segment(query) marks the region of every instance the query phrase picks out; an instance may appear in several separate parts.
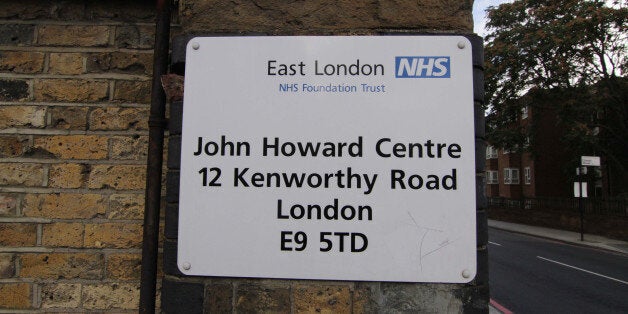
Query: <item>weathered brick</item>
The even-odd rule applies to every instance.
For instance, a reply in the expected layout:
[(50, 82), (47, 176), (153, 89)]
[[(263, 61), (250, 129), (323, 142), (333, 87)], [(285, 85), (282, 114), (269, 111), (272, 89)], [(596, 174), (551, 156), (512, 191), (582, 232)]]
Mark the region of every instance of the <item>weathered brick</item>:
[(110, 53), (92, 53), (87, 58), (87, 73), (97, 73), (108, 72), (134, 74), (139, 74), (152, 75), (152, 54), (144, 53), (116, 52)]
[(85, 247), (106, 248), (135, 248), (140, 247), (142, 239), (142, 228), (141, 224), (104, 223), (102, 224), (85, 224), (85, 236), (84, 243)]
[(0, 296), (2, 296), (0, 299), (0, 309), (26, 309), (30, 307), (31, 289), (30, 284), (26, 283), (0, 283)]
[(52, 253), (48, 254), (23, 254), (21, 257), (21, 265), (20, 277), (25, 278), (52, 279), (102, 279), (104, 271), (104, 257), (100, 254), (78, 253)]
[(83, 73), (83, 55), (80, 53), (51, 53), (49, 57), (49, 73), (54, 74), (74, 75)]
[(42, 240), (42, 245), (52, 247), (82, 247), (85, 230), (84, 224), (80, 223), (52, 223), (43, 225)]
[(0, 253), (0, 279), (12, 278), (14, 277), (16, 273), (16, 269), (15, 264), (16, 258), (15, 254), (9, 253)]
[(21, 101), (26, 100), (29, 96), (29, 83), (25, 80), (0, 79), (0, 101)]
[(349, 286), (338, 286), (322, 285), (316, 284), (318, 285), (298, 285), (294, 291), (294, 303), (296, 312), (319, 313), (351, 313), (351, 292)]
[(237, 287), (235, 298), (236, 298), (235, 307), (236, 312), (254, 313), (261, 312), (284, 313), (290, 313), (290, 289), (287, 287), (269, 287), (253, 284), (242, 284)]
[(232, 298), (233, 300), (232, 291), (232, 285), (224, 283), (226, 284), (210, 284), (206, 287), (205, 292), (205, 306), (204, 313), (210, 314), (211, 313), (232, 313)]
[(0, 217), (12, 216), (16, 216), (17, 199), (16, 195), (12, 194), (0, 194)]
[(31, 186), (42, 186), (43, 175), (44, 175), (43, 165), (39, 164), (21, 163), (0, 163), (0, 186), (6, 185)]
[[(203, 309), (204, 286), (202, 283), (174, 281), (164, 277), (162, 289), (162, 310), (166, 313), (201, 313)], [(239, 312), (242, 313), (255, 313), (253, 312)], [(273, 313), (269, 311), (268, 313)]]
[(0, 18), (9, 19), (13, 18), (27, 19), (31, 19), (35, 16), (39, 17), (44, 16), (47, 12), (47, 6), (40, 3), (36, 3), (39, 1), (6, 1), (6, 3), (3, 3), (3, 10), (0, 10)]
[(0, 158), (9, 157), (16, 157), (21, 155), (23, 151), (23, 144), (26, 140), (17, 136), (0, 136)]
[(129, 284), (108, 283), (102, 284), (84, 285), (82, 293), (83, 307), (90, 310), (129, 309), (137, 309), (139, 305), (139, 284)]
[(0, 246), (18, 247), (23, 246), (35, 246), (37, 239), (37, 224), (17, 223), (0, 223)]
[(141, 103), (150, 103), (150, 99), (151, 87), (150, 81), (116, 81), (114, 94), (112, 98), (116, 101), (124, 102)]
[(93, 135), (61, 135), (59, 136), (53, 136), (39, 137), (34, 139), (34, 149), (41, 149), (61, 159), (86, 159), (90, 160), (97, 159), (105, 159), (107, 156), (108, 142), (106, 137)]
[(369, 283), (356, 283), (354, 291), (353, 302), (353, 309), (352, 313), (359, 314), (377, 313), (380, 312), (378, 307), (377, 300), (376, 290), (377, 285)]
[(34, 100), (41, 101), (77, 102), (96, 102), (103, 101), (108, 99), (109, 83), (103, 80), (62, 79), (44, 79), (40, 80), (36, 80), (34, 84)]
[(123, 26), (118, 26), (116, 30), (115, 41), (116, 46), (122, 48), (130, 48), (151, 49), (154, 44), (154, 32), (155, 28), (152, 26), (125, 25)]
[(353, 0), (335, 0), (332, 5), (322, 5), (320, 1), (297, 2), (287, 3), (281, 0), (269, 0), (261, 4), (253, 1), (231, 2), (196, 0), (186, 0), (180, 4), (180, 14), (183, 31), (187, 33), (220, 31), (225, 32), (260, 32), (276, 34), (311, 34), (325, 32), (354, 32), (358, 30), (400, 29), (411, 30), (447, 30), (472, 31), (472, 1), (414, 0), (364, 1), (357, 2)]
[(142, 219), (144, 210), (145, 202), (145, 198), (144, 194), (114, 194), (110, 196), (110, 210), (107, 219)]
[(20, 51), (0, 51), (0, 71), (6, 71), (16, 73), (23, 73), (27, 74), (36, 73), (40, 73), (43, 69), (45, 54), (40, 52)]
[(44, 284), (41, 289), (42, 297), (41, 307), (44, 309), (61, 308), (77, 308), (80, 306), (81, 298), (81, 284), (75, 283), (57, 283), (53, 284)]
[(145, 166), (141, 165), (94, 165), (89, 175), (88, 184), (88, 188), (95, 189), (112, 188), (118, 190), (137, 190), (145, 188)]
[(111, 279), (130, 280), (139, 280), (141, 272), (141, 254), (110, 254), (107, 259), (107, 277)]
[(4, 128), (19, 127), (26, 127), (41, 128), (45, 126), (46, 107), (26, 106), (2, 106), (0, 109), (0, 129)]
[(118, 21), (153, 22), (155, 16), (154, 7), (150, 1), (133, 1), (131, 2), (122, 0), (98, 1), (51, 1), (23, 0), (21, 1), (6, 1), (3, 5), (3, 10), (0, 10), (0, 18), (30, 20), (36, 19), (62, 21), (108, 21), (113, 20)]
[(56, 218), (59, 219), (82, 219), (93, 218), (104, 215), (106, 211), (106, 198), (98, 194), (74, 194), (61, 193), (57, 194), (31, 194), (24, 196), (23, 213), (26, 217)]
[(34, 25), (20, 24), (0, 24), (0, 45), (5, 45), (20, 46), (29, 45), (33, 42), (35, 26)]
[(88, 107), (73, 107), (63, 106), (61, 107), (52, 107), (47, 110), (49, 114), (51, 119), (50, 123), (49, 128), (63, 129), (78, 130), (85, 130), (87, 126), (87, 119)]
[(90, 130), (146, 130), (148, 127), (147, 123), (149, 112), (149, 108), (130, 108), (109, 107), (105, 108), (98, 108), (93, 110), (90, 115), (88, 121)]
[(85, 165), (77, 164), (56, 164), (50, 166), (48, 186), (55, 188), (78, 188), (82, 186), (83, 180), (83, 174), (87, 171), (87, 167)]
[(154, 3), (149, 1), (132, 1), (116, 0), (114, 1), (108, 1), (108, 3), (104, 3), (101, 1), (93, 1), (87, 2), (85, 11), (89, 14), (89, 17), (98, 20), (108, 20), (142, 22), (154, 22), (155, 18), (155, 14)]
[(38, 43), (41, 45), (65, 46), (80, 47), (92, 47), (105, 46), (109, 43), (110, 30), (109, 26), (81, 25), (45, 25), (38, 28)]
[(148, 136), (135, 136), (121, 137), (112, 137), (110, 141), (111, 143), (110, 158), (116, 160), (144, 160), (147, 158), (148, 148)]

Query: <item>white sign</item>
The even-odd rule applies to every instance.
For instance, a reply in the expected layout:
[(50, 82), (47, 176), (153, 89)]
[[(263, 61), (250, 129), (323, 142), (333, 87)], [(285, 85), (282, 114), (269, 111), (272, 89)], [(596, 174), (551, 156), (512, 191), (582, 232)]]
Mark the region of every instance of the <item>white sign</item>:
[(581, 165), (584, 166), (601, 166), (600, 157), (596, 156), (581, 156)]
[(469, 282), (476, 274), (475, 163), (471, 44), (466, 38), (457, 36), (382, 36), (378, 37), (235, 37), (193, 38), (187, 46), (181, 167), (178, 266), (187, 275), (311, 279), (424, 282)]
[[(578, 198), (582, 197), (583, 198), (588, 198), (588, 191), (587, 182), (574, 182), (574, 197)], [(581, 192), (582, 190), (582, 194)]]

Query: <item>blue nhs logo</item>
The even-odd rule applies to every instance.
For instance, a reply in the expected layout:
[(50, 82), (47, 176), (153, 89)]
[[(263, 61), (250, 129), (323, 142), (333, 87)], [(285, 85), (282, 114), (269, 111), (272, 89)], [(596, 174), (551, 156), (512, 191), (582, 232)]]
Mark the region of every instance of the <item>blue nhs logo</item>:
[(395, 59), (395, 78), (450, 78), (450, 57), (446, 56), (397, 56)]

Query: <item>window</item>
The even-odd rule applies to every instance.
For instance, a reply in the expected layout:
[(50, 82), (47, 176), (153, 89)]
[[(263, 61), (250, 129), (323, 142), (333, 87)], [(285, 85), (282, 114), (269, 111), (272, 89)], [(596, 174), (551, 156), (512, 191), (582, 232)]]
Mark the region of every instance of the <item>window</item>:
[(531, 184), (531, 171), (530, 167), (525, 167), (524, 170), (524, 183), (527, 185)]
[(487, 184), (499, 184), (498, 173), (498, 171), (496, 170), (490, 170), (486, 171), (486, 179)]
[(522, 120), (528, 118), (528, 106), (523, 106), (521, 109), (521, 118)]
[(504, 168), (504, 184), (519, 184), (519, 169), (517, 168)]
[(498, 150), (494, 147), (489, 145), (486, 149), (486, 159), (493, 159), (498, 158)]

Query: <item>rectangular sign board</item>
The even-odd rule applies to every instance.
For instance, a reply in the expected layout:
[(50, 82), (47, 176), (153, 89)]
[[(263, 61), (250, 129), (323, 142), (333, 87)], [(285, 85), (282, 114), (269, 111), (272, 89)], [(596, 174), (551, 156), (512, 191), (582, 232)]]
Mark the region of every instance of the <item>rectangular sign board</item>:
[(600, 157), (598, 156), (581, 156), (581, 165), (584, 166), (601, 166)]
[(180, 182), (178, 265), (183, 274), (205, 276), (414, 282), (469, 282), (476, 274), (476, 205), (472, 59), (470, 41), (459, 36), (312, 37), (205, 37), (192, 39), (187, 45)]

